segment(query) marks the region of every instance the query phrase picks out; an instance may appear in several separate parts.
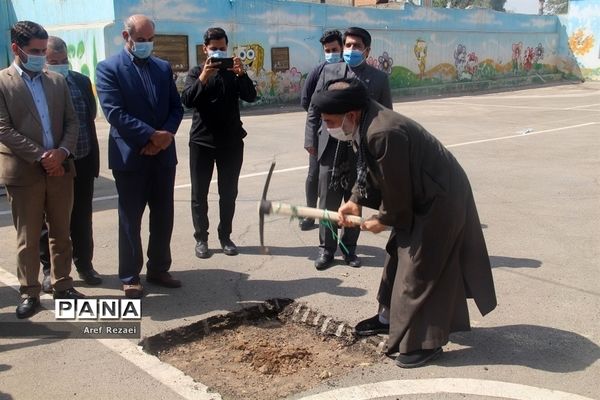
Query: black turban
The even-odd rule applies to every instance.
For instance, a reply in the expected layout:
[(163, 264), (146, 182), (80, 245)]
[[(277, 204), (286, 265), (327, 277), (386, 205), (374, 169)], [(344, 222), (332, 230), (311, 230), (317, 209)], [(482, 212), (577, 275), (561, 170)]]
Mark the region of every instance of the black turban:
[(339, 79), (327, 82), (327, 89), (334, 83), (339, 82), (346, 82), (350, 84), (347, 88), (341, 89), (325, 90), (315, 94), (312, 98), (311, 102), (319, 113), (334, 114), (344, 114), (350, 111), (361, 110), (365, 108), (369, 103), (369, 95), (365, 86), (359, 81), (355, 79)]

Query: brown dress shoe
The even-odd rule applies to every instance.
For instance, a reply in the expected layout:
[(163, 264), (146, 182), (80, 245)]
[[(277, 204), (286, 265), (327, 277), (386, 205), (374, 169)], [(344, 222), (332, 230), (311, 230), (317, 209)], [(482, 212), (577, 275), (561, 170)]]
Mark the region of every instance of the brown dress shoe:
[(161, 272), (159, 273), (147, 273), (146, 277), (146, 281), (157, 285), (169, 288), (177, 288), (181, 287), (181, 281), (173, 278), (169, 272)]
[(123, 287), (124, 292), (126, 297), (132, 299), (138, 299), (142, 297), (143, 293), (143, 287), (140, 283), (136, 283), (134, 284), (124, 284)]

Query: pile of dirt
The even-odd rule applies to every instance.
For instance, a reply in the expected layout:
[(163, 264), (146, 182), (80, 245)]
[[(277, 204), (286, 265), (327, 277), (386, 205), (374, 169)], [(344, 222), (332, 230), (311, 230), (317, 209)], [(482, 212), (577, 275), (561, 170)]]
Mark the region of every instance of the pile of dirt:
[(170, 347), (162, 350), (158, 355), (161, 360), (171, 364), (196, 380), (206, 385), (222, 395), (224, 399), (238, 399), (259, 400), (280, 399), (295, 393), (307, 390), (328, 379), (341, 376), (354, 368), (365, 367), (376, 361), (378, 357), (372, 347), (357, 343), (351, 345), (334, 337), (318, 335), (316, 329), (304, 325), (272, 319), (254, 322), (227, 330), (215, 331), (194, 341), (185, 341), (179, 344), (172, 342)]

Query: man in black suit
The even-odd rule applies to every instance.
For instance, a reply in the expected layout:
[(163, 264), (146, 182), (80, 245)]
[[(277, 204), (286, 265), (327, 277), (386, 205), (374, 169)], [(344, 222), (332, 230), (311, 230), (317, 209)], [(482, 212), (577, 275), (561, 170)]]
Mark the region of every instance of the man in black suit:
[[(346, 142), (341, 142), (330, 136), (326, 127), (322, 123), (320, 114), (311, 102), (308, 110), (304, 148), (310, 151), (316, 148), (319, 165), (319, 208), (336, 211), (343, 200), (347, 201), (350, 197), (352, 187), (356, 178), (356, 158), (352, 149)], [(387, 74), (367, 64), (371, 43), (371, 35), (364, 28), (350, 27), (343, 33), (343, 58), (345, 62), (325, 65), (320, 75), (314, 93), (318, 93), (326, 88), (329, 81), (344, 78), (355, 78), (364, 84), (371, 99), (390, 109), (392, 108), (391, 93)], [(336, 239), (325, 226), (321, 224), (319, 232), (320, 252), (314, 264), (319, 271), (332, 265), (337, 247)], [(340, 240), (345, 262), (352, 267), (358, 267), (362, 264), (355, 252), (360, 229), (345, 227)], [(330, 229), (337, 233), (337, 227), (331, 225)]]
[(190, 162), (192, 193), (191, 209), (196, 243), (195, 253), (198, 258), (204, 259), (211, 256), (208, 244), (209, 227), (208, 210), (208, 200), (209, 188), (215, 165), (218, 173), (219, 212), (218, 236), (224, 255), (233, 256), (238, 254), (237, 247), (230, 238), (238, 190), (238, 182), (243, 160), (244, 138), (247, 134), (242, 125), (239, 108), (239, 100), (255, 102), (257, 95), (253, 82), (247, 75), (239, 57), (232, 57), (232, 66), (222, 65), (220, 59), (227, 59), (228, 51), (228, 36), (222, 28), (214, 27), (205, 31), (203, 51), (208, 57), (204, 65), (192, 68), (188, 73), (182, 95), (182, 104), (194, 110), (190, 135)]
[[(74, 180), (74, 198), (70, 229), (73, 248), (73, 262), (80, 278), (90, 285), (100, 285), (102, 280), (98, 273), (94, 270), (92, 262), (93, 254), (92, 217), (92, 200), (94, 188), (94, 179), (99, 175), (99, 150), (96, 130), (94, 121), (96, 116), (97, 107), (90, 80), (85, 75), (69, 70), (69, 64), (66, 44), (60, 37), (49, 36), (46, 56), (47, 70), (58, 73), (65, 77), (79, 122), (79, 133), (76, 150), (73, 154), (75, 161), (76, 176)], [(40, 260), (42, 264), (44, 277), (42, 284), (42, 290), (47, 293), (52, 293), (50, 274), (50, 257), (47, 226), (44, 222), (40, 242)]]
[[(301, 97), (301, 105), (305, 111), (308, 111), (312, 97), (322, 71), (326, 65), (336, 63), (342, 62), (342, 51), (343, 45), (342, 34), (337, 30), (325, 31), (319, 41), (323, 47), (325, 60), (319, 64), (308, 74), (303, 87)], [(309, 165), (307, 177), (305, 185), (306, 203), (307, 207), (316, 207), (318, 199), (318, 185), (319, 167), (317, 159), (317, 150), (314, 146), (306, 149), (309, 154)], [(302, 231), (313, 229), (315, 220), (311, 218), (304, 218), (298, 223)]]

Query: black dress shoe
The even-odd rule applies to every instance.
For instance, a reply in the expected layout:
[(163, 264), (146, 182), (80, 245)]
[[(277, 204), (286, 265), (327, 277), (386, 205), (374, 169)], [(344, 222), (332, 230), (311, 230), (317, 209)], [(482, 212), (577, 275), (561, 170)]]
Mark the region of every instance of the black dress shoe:
[(195, 251), (196, 257), (203, 259), (209, 258), (211, 254), (210, 253), (207, 241), (198, 241), (195, 247)]
[(62, 291), (58, 291), (54, 290), (53, 294), (53, 298), (56, 299), (83, 299), (87, 297), (73, 288), (72, 288), (67, 289)]
[(359, 336), (367, 336), (379, 334), (389, 334), (389, 324), (384, 324), (379, 321), (379, 314), (372, 317), (364, 320), (360, 322), (356, 325), (354, 329), (354, 333)]
[(348, 254), (350, 255), (346, 255), (344, 259), (345, 259), (346, 264), (352, 267), (357, 268), (361, 266), (362, 264), (361, 260), (355, 255), (357, 254)]
[(36, 297), (30, 297), (28, 298), (22, 299), (21, 303), (17, 306), (16, 310), (16, 314), (17, 318), (21, 319), (28, 318), (34, 315), (40, 305), (39, 299)]
[(235, 244), (229, 239), (222, 239), (224, 240), (220, 240), (221, 246), (224, 254), (228, 255), (229, 256), (233, 256), (238, 255), (238, 250)]
[(304, 218), (300, 220), (299, 225), (300, 229), (303, 231), (311, 230), (311, 229), (315, 228), (315, 220), (313, 219), (308, 218)]
[(325, 252), (321, 252), (319, 256), (315, 261), (314, 265), (317, 270), (322, 270), (326, 269), (331, 266), (334, 260), (334, 256), (331, 254)]
[(52, 287), (50, 274), (45, 274), (44, 272), (44, 276), (42, 282), (42, 291), (49, 294), (53, 293), (53, 289)]
[(102, 279), (98, 273), (92, 268), (90, 268), (90, 269), (82, 271), (78, 271), (78, 274), (80, 278), (81, 279), (87, 284), (93, 286), (99, 285), (102, 283)]
[(434, 349), (419, 350), (407, 353), (402, 353), (397, 356), (395, 361), (396, 365), (402, 368), (414, 368), (419, 367), (437, 358), (442, 353), (442, 349), (443, 348), (439, 347)]

